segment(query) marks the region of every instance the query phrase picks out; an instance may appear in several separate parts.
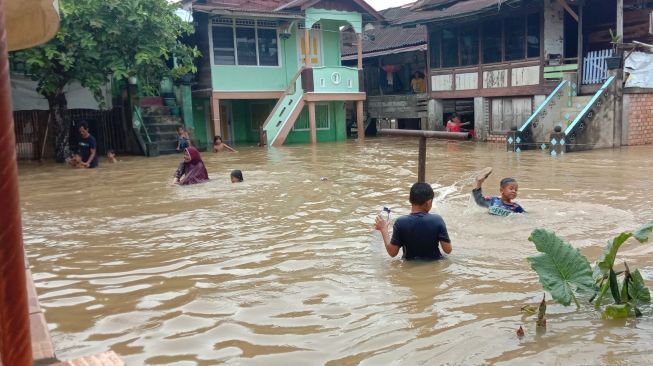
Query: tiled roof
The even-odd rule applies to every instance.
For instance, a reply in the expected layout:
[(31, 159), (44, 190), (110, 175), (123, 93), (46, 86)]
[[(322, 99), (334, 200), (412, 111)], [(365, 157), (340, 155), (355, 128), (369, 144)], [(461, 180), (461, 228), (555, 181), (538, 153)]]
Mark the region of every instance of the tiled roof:
[[(419, 25), (417, 27), (409, 28), (403, 28), (398, 26), (378, 28), (365, 32), (366, 37), (363, 41), (363, 54), (387, 50), (391, 50), (415, 45), (426, 44), (427, 40), (426, 27)], [(399, 7), (391, 8), (380, 11), (381, 15), (390, 22), (398, 21), (411, 14), (410, 4)], [(356, 44), (348, 45), (343, 44), (342, 51), (342, 56), (357, 54), (357, 48)]]

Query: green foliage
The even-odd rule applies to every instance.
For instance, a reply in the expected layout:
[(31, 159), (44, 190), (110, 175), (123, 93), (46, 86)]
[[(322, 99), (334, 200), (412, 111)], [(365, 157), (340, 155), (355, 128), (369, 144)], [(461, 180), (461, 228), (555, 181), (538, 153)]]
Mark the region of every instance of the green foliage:
[(609, 28), (610, 37), (611, 39), (611, 43), (620, 43), (622, 37), (613, 32), (612, 28)]
[(60, 28), (55, 37), (46, 44), (12, 54), (13, 59), (26, 65), (26, 73), (38, 82), (37, 91), (48, 100), (55, 138), (56, 161), (63, 162), (68, 152), (68, 133), (69, 121), (65, 121), (63, 112), (67, 106), (63, 87), (74, 81), (91, 90), (98, 101), (103, 105), (102, 88), (109, 80), (112, 73), (117, 81), (137, 75), (141, 80), (152, 81), (151, 85), (141, 85), (149, 91), (156, 90), (159, 80), (165, 76), (175, 77), (197, 71), (192, 61), (200, 55), (198, 50), (181, 42), (183, 37), (193, 32), (193, 27), (175, 14), (179, 6), (164, 0), (60, 0)]
[(47, 98), (62, 92), (65, 85), (73, 81), (78, 81), (84, 86), (92, 90), (97, 99), (101, 99), (101, 88), (108, 80), (109, 75), (113, 74), (119, 80), (132, 75), (149, 76), (150, 80), (159, 79), (164, 76), (179, 76), (196, 70), (192, 60), (200, 54), (197, 49), (181, 43), (181, 38), (194, 32), (192, 25), (185, 22), (174, 13), (178, 6), (165, 0), (68, 0), (60, 3), (61, 22), (59, 31), (53, 40), (41, 46), (17, 52), (14, 56), (25, 61), (32, 78), (39, 82), (38, 91)]
[[(623, 318), (631, 315), (642, 316), (639, 306), (651, 303), (651, 295), (639, 271), (631, 271), (625, 262), (625, 271), (614, 271), (614, 266), (618, 250), (629, 238), (633, 237), (641, 243), (647, 242), (653, 230), (653, 220), (633, 232), (624, 232), (609, 240), (601, 256), (595, 265), (592, 271), (586, 258), (576, 249), (550, 231), (535, 229), (529, 238), (543, 254), (527, 258), (533, 269), (538, 273), (540, 282), (556, 301), (568, 307), (572, 300), (579, 307), (577, 295), (590, 289), (595, 292), (589, 302), (595, 301), (594, 305), (596, 309), (600, 309), (608, 290), (612, 296), (613, 303), (607, 305), (602, 313), (604, 318)], [(623, 280), (619, 283), (619, 276), (623, 276)]]
[(593, 291), (595, 286), (590, 265), (587, 259), (576, 249), (562, 239), (558, 237), (551, 231), (536, 228), (528, 239), (533, 242), (539, 252), (544, 254), (528, 257), (531, 267), (538, 273), (540, 282), (545, 290), (549, 291), (553, 299), (566, 306), (573, 302), (579, 307), (578, 301), (575, 294), (576, 291)]

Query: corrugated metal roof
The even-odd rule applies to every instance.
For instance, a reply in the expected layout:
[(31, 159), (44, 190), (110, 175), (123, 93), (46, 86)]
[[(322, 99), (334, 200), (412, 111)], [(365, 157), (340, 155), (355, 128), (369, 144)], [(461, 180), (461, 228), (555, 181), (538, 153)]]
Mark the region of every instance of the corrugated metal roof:
[[(392, 27), (388, 27), (378, 28), (364, 32), (366, 36), (363, 42), (363, 52), (364, 56), (373, 57), (369, 54), (374, 53), (417, 45), (426, 44), (427, 40), (426, 27), (421, 25), (412, 28)], [(411, 14), (410, 4), (399, 7), (385, 9), (380, 12), (382, 16), (390, 22), (399, 20)], [(357, 54), (357, 47), (355, 44), (351, 45), (343, 45), (340, 53), (344, 56)]]
[(479, 13), (490, 14), (499, 12), (506, 7), (502, 6), (507, 3), (520, 2), (520, 0), (463, 0), (449, 6), (440, 10), (435, 10), (413, 11), (401, 19), (391, 22), (396, 25), (402, 25), (426, 23), (432, 21), (438, 21), (444, 18), (448, 21), (454, 19), (468, 16)]
[(200, 2), (201, 1), (193, 0), (193, 8), (209, 8), (214, 9), (237, 10), (241, 11), (248, 10), (259, 12), (274, 12), (275, 9), (289, 2), (289, 0), (208, 0)]
[[(252, 15), (267, 14), (301, 14), (304, 12), (297, 7), (304, 5), (311, 5), (312, 1), (306, 0), (206, 0), (204, 1), (192, 0), (193, 9), (199, 11), (208, 13), (221, 11), (240, 12), (252, 12)], [(373, 8), (363, 0), (352, 0), (363, 9), (365, 18), (371, 18), (382, 22), (383, 18)]]

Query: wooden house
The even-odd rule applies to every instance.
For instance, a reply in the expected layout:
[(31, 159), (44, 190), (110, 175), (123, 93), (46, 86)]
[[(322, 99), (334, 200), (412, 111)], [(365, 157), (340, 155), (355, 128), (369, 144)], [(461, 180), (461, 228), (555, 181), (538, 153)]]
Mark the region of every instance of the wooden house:
[[(211, 136), (221, 135), (225, 141), (236, 143), (257, 143), (265, 141), (269, 146), (292, 142), (336, 141), (345, 139), (345, 101), (356, 102), (358, 119), (362, 124), (363, 102), (366, 97), (362, 80), (362, 58), (353, 68), (341, 64), (340, 41), (342, 29), (350, 28), (360, 35), (365, 23), (382, 21), (382, 16), (362, 0), (192, 0), (192, 11), (196, 27), (195, 42), (203, 56), (199, 63), (199, 74), (193, 90), (195, 120), (206, 120), (205, 124), (195, 122), (195, 135), (206, 135), (209, 144)], [(360, 37), (357, 43), (360, 49)]]

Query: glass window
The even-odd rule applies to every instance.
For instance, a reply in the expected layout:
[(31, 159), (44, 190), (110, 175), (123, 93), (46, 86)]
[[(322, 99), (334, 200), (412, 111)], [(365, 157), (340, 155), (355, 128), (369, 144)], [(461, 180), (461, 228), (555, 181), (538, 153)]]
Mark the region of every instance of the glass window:
[(214, 63), (217, 65), (235, 65), (236, 61), (235, 56), (233, 27), (229, 26), (214, 26), (212, 30), (213, 47), (214, 57)]
[(501, 37), (502, 35), (501, 22), (494, 22), (490, 23), (484, 23), (482, 35), (483, 43), (483, 63), (492, 63), (501, 62), (503, 58), (502, 55), (502, 50)]
[(442, 29), (442, 51), (443, 67), (454, 67), (459, 65), (458, 52), (458, 29)]
[(540, 16), (538, 13), (534, 13), (527, 16), (527, 57), (540, 57)]
[(258, 39), (259, 61), (259, 65), (266, 66), (278, 66), (278, 48), (277, 33), (276, 29), (258, 28)]
[(511, 18), (507, 18), (504, 23), (505, 35), (505, 60), (508, 61), (524, 59), (526, 55), (526, 45), (525, 36), (526, 24), (524, 17), (515, 17)]
[(255, 34), (255, 28), (236, 27), (236, 37), (237, 55), (238, 65), (257, 65), (256, 43)]
[(479, 55), (478, 40), (478, 28), (474, 26), (467, 27), (461, 28), (460, 34), (461, 60), (461, 65), (474, 65), (478, 64)]
[(430, 33), (429, 38), (430, 62), (430, 68), (441, 68), (440, 57), (440, 30), (434, 31)]

